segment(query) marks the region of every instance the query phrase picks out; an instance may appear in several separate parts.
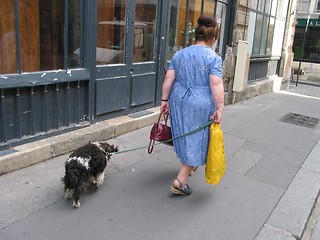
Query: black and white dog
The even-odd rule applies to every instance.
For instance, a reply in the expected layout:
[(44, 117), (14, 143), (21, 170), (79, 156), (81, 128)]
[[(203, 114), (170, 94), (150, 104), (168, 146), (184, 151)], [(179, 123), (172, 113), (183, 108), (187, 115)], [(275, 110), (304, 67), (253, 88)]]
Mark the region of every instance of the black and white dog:
[(98, 186), (102, 184), (104, 180), (104, 171), (107, 165), (107, 160), (109, 160), (113, 152), (117, 152), (118, 148), (108, 144), (107, 142), (100, 142), (98, 143), (90, 143), (84, 146), (77, 149), (70, 155), (68, 159), (65, 163), (65, 175), (62, 179), (63, 184), (64, 182), (65, 197), (73, 200), (73, 207), (77, 208), (80, 207), (80, 203), (79, 199), (81, 194), (89, 187), (93, 187), (98, 190)]

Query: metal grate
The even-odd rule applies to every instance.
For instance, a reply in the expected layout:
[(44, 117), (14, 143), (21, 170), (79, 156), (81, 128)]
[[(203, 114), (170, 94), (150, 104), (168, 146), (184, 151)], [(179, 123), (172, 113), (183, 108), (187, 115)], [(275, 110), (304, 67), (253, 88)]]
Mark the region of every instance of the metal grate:
[(294, 113), (288, 113), (288, 114), (284, 116), (284, 117), (280, 119), (281, 121), (297, 125), (310, 128), (315, 128), (319, 122), (319, 119), (302, 115)]

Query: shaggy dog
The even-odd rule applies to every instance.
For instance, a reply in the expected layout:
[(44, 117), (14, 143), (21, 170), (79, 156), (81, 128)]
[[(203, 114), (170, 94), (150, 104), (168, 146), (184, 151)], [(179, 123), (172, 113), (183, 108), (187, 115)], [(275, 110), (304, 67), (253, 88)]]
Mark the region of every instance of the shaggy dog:
[(89, 187), (94, 187), (94, 189), (98, 189), (98, 186), (102, 184), (104, 180), (104, 171), (107, 165), (107, 160), (109, 160), (113, 152), (117, 152), (118, 148), (105, 142), (100, 142), (98, 143), (90, 143), (84, 146), (77, 149), (70, 155), (68, 159), (65, 163), (65, 175), (62, 179), (63, 184), (64, 182), (65, 197), (69, 199), (73, 199), (73, 207), (77, 208), (80, 207), (80, 203), (79, 199), (81, 194)]

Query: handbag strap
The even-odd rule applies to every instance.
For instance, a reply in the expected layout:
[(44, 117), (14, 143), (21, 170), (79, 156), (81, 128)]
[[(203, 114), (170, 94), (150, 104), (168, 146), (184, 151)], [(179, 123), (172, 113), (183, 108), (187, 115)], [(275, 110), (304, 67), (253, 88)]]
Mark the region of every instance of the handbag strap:
[[(165, 111), (162, 111), (159, 116), (157, 123), (156, 122), (157, 126), (158, 126), (160, 122), (162, 114), (164, 115), (165, 124), (167, 127), (168, 116), (169, 118), (169, 113), (165, 113)], [(150, 140), (148, 148), (148, 153), (151, 154), (154, 148), (155, 142), (155, 140), (151, 139)]]
[(169, 113), (165, 113), (164, 109), (160, 114), (158, 120), (156, 124), (158, 125), (160, 123), (162, 114), (163, 114), (164, 118), (165, 124), (167, 127), (167, 122), (169, 117)]
[(148, 148), (148, 153), (151, 154), (154, 148), (155, 142), (155, 140), (154, 139), (150, 139), (149, 145)]

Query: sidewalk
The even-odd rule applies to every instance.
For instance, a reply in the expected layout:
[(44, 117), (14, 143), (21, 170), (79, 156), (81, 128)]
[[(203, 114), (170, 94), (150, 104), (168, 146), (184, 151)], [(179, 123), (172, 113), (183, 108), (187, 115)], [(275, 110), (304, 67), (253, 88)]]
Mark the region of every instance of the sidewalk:
[[(267, 94), (233, 105), (226, 106), (222, 127), (225, 139), (225, 149), (227, 160), (227, 171), (219, 186), (212, 186), (205, 183), (203, 166), (190, 179), (190, 185), (194, 190), (193, 195), (186, 197), (175, 197), (168, 190), (179, 168), (179, 164), (171, 147), (157, 144), (153, 154), (149, 155), (145, 149), (117, 155), (112, 157), (106, 170), (106, 181), (99, 191), (86, 194), (81, 200), (81, 207), (76, 210), (72, 208), (72, 202), (63, 199), (63, 190), (60, 180), (64, 173), (63, 165), (69, 149), (92, 138), (109, 139), (110, 143), (118, 145), (120, 151), (147, 145), (150, 126), (157, 118), (158, 108), (150, 109), (151, 114), (135, 119), (127, 117), (101, 123), (91, 127), (23, 146), (17, 147), (18, 152), (0, 156), (0, 165), (1, 173), (14, 171), (0, 176), (1, 197), (0, 202), (0, 239), (31, 239), (36, 240), (49, 239), (140, 239), (205, 239), (228, 240), (269, 240), (320, 239), (319, 203), (316, 204), (320, 188), (320, 123), (312, 128), (295, 124), (306, 125), (320, 118), (320, 88), (300, 85), (296, 88), (292, 86), (289, 91)], [(285, 120), (295, 120), (296, 124), (280, 120), (289, 113), (300, 114), (302, 118), (286, 117)], [(31, 161), (39, 163), (32, 166), (24, 168)], [(24, 165), (16, 165), (21, 159)]]

